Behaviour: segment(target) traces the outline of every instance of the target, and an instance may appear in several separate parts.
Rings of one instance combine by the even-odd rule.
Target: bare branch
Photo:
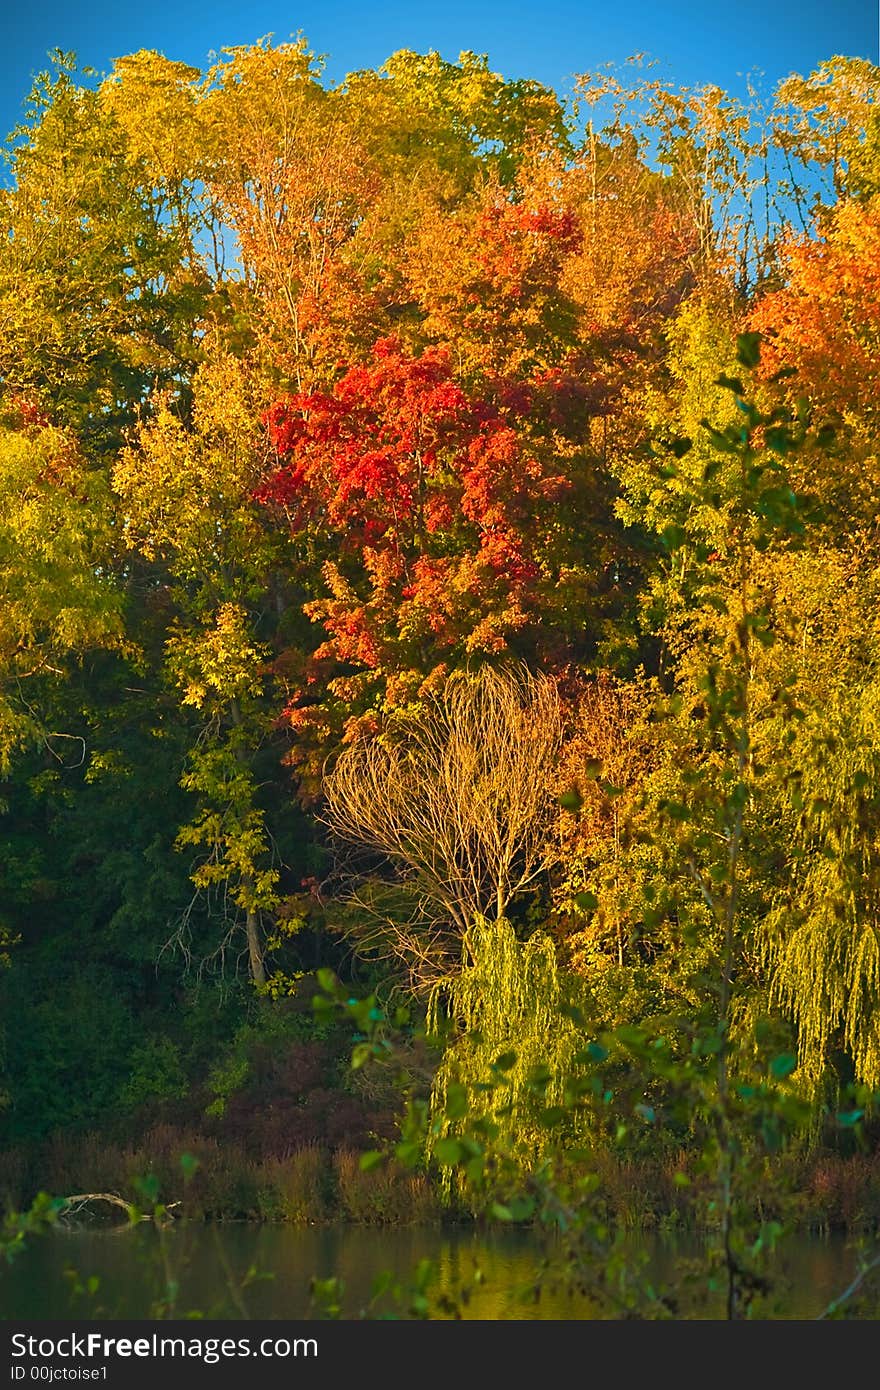
[[[531,885],[548,864],[548,847],[556,813],[552,775],[562,741],[563,713],[555,682],[522,667],[495,669],[487,667],[475,673],[453,673],[439,693],[427,700],[418,712],[391,725],[378,737],[362,738],[344,751],[326,778],[323,820],[340,841],[362,845],[391,864],[419,910],[406,921],[385,919],[383,931],[391,948],[423,981],[460,960],[468,929],[476,917],[503,919],[511,902]]]

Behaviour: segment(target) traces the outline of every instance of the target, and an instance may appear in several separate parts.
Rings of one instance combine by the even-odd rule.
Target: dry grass
[[[248,1219],[306,1225],[341,1219],[358,1224],[410,1225],[431,1222],[452,1214],[424,1175],[391,1163],[363,1173],[358,1150],[342,1147],[333,1150],[307,1143],[283,1158],[254,1159],[237,1145],[164,1124],[148,1131],[135,1143],[114,1145],[98,1134],[57,1137],[40,1147],[0,1150],[0,1209],[24,1209],[40,1189],[58,1196],[87,1191],[110,1191],[137,1203],[137,1179],[154,1178],[162,1202],[181,1202],[180,1213],[195,1220]],[[758,1214],[813,1231],[880,1231],[880,1153],[846,1156],[823,1154],[768,1163]],[[609,1219],[631,1230],[670,1224],[697,1229],[708,1224],[706,1179],[697,1176],[685,1151],[663,1158],[624,1162],[608,1152],[594,1158]],[[195,1175],[187,1180],[180,1160],[185,1153],[199,1160]]]
[[[353,1151],[339,1150],[334,1157],[334,1169],[340,1206],[345,1217],[354,1223],[403,1225],[428,1223],[438,1217],[439,1203],[426,1177],[392,1164],[384,1165],[365,1173],[359,1167],[360,1156]]]

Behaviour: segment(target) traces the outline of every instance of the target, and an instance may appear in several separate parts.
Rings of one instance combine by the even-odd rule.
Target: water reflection
[[[311,1277],[340,1279],[344,1284],[343,1317],[369,1316],[374,1281],[385,1269],[406,1285],[420,1260],[431,1259],[437,1271],[430,1292],[460,1302],[463,1290],[470,1296],[461,1306],[462,1316],[487,1320],[596,1318],[596,1308],[588,1299],[545,1288],[538,1301],[525,1296],[534,1280],[541,1253],[528,1231],[482,1232],[428,1228],[378,1229],[345,1227],[307,1228],[250,1225],[190,1226],[180,1223],[161,1236],[151,1227],[57,1232],[33,1243],[0,1278],[0,1312],[6,1319],[123,1317],[152,1318],[169,1274],[181,1288],[174,1315],[182,1317],[196,1310],[211,1318],[307,1318],[315,1316],[309,1292]],[[857,1249],[843,1238],[789,1237],[774,1261],[772,1292],[762,1315],[793,1318],[812,1318],[848,1285],[858,1266]],[[648,1254],[648,1274],[656,1287],[675,1288],[678,1317],[719,1317],[722,1295],[708,1293],[700,1244],[695,1238],[638,1237]],[[859,1316],[876,1317],[880,1311],[880,1277],[860,1307]],[[402,1311],[387,1295],[371,1313]]]

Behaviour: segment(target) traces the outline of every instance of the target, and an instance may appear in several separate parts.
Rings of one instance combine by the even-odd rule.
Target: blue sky
[[[792,71],[807,72],[832,54],[867,57],[878,63],[878,0],[732,0],[726,4],[692,0],[536,0],[528,4],[507,0],[309,0],[295,5],[274,0],[182,0],[178,3],[131,4],[115,0],[0,0],[0,123],[6,133],[17,120],[33,73],[45,65],[46,52],[55,47],[76,51],[81,61],[106,72],[115,56],[148,47],[202,67],[213,49],[250,42],[271,32],[280,40],[302,30],[315,51],[327,55],[329,75],[338,78],[354,68],[376,66],[397,48],[435,49],[452,59],[464,48],[488,53],[494,68],[509,77],[533,77],[564,91],[572,74],[642,51],[661,61],[663,75],[684,83],[712,82],[736,91],[745,72],[760,70],[767,88]]]

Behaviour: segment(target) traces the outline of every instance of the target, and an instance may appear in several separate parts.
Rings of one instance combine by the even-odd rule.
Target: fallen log
[[[93,1192],[73,1195],[63,1198],[58,1213],[60,1220],[78,1216],[88,1206],[94,1202],[105,1202],[117,1207],[124,1211],[129,1222],[155,1220],[155,1216],[151,1213],[142,1212],[132,1203],[114,1193]],[[179,1201],[164,1205],[162,1219],[169,1218],[172,1209],[180,1205]]]

